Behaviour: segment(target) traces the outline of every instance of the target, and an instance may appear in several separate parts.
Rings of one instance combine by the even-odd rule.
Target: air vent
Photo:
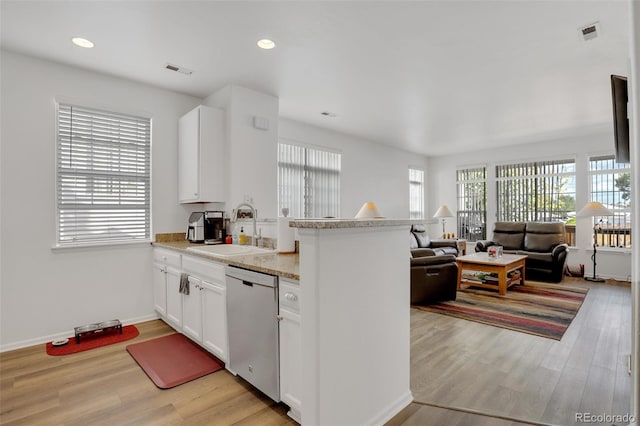
[[[325,112],[321,112],[321,115],[325,116],[330,117],[332,118],[338,116],[335,113],[327,111],[323,111]]]
[[[187,75],[191,75],[194,71],[192,70],[172,64],[166,63],[165,66],[166,69],[177,72]]]
[[[595,23],[591,24],[590,24],[579,29],[584,41],[585,40],[586,41],[594,39],[598,37],[600,32],[600,27],[598,22]]]

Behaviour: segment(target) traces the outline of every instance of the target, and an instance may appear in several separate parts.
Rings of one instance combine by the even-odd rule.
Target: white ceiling
[[[231,82],[280,97],[280,116],[355,135],[427,155],[438,155],[611,129],[610,73],[627,75],[628,39],[628,3],[624,1],[338,1],[254,1],[1,1],[1,47],[159,86],[203,98]],[[577,28],[600,21],[601,37],[584,43]],[[71,45],[70,37],[77,35],[93,40],[95,48],[87,50]],[[196,71],[190,77],[164,69],[167,61]],[[278,46],[269,52],[256,48],[257,39],[272,38]],[[338,114],[334,119],[320,115],[324,110]]]

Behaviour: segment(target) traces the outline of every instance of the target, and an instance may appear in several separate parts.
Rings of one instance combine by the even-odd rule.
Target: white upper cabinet
[[[189,112],[179,119],[178,164],[178,193],[180,203],[209,202],[224,202],[223,190],[224,174],[224,112],[219,109],[201,105]]]

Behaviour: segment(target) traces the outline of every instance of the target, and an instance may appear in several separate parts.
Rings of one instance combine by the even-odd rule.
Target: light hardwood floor
[[[574,425],[576,413],[587,412],[594,414],[629,414],[631,378],[628,373],[628,357],[630,353],[631,323],[631,298],[629,285],[589,284],[581,280],[564,279],[566,285],[591,287],[581,308],[561,341],[553,340],[418,310],[411,310],[411,387],[415,401],[453,408],[463,408],[494,415],[548,424]]]
[[[560,342],[418,310],[411,310],[411,388],[416,401],[391,420],[388,425],[465,425],[575,424],[575,412],[626,414],[629,410],[630,378],[627,372],[627,356],[630,352],[630,290],[628,286],[592,284],[588,296],[571,326]],[[124,349],[128,344],[166,335],[174,331],[159,320],[137,325],[142,334],[134,340],[68,356],[58,357],[47,356],[42,345],[0,354],[0,425],[150,425],[165,424],[188,425],[228,425],[232,424],[265,425],[296,424],[286,416],[287,407],[271,401],[242,380],[223,370],[169,390],[161,390],[155,387]],[[587,285],[581,281],[567,281],[567,285]]]

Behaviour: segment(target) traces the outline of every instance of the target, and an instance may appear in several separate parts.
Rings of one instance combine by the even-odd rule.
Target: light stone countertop
[[[290,222],[290,227],[312,229],[334,229],[375,227],[396,226],[419,224],[423,224],[425,220],[409,219],[390,219],[380,218],[378,219],[295,219]]]
[[[185,240],[180,241],[152,242],[151,244],[156,247],[177,251],[187,255],[201,258],[269,274],[281,277],[295,280],[299,280],[299,258],[298,253],[284,254],[280,253],[253,255],[245,255],[227,256],[223,257],[213,254],[198,252],[191,250],[186,250],[190,247],[201,247],[204,245],[191,243]]]

